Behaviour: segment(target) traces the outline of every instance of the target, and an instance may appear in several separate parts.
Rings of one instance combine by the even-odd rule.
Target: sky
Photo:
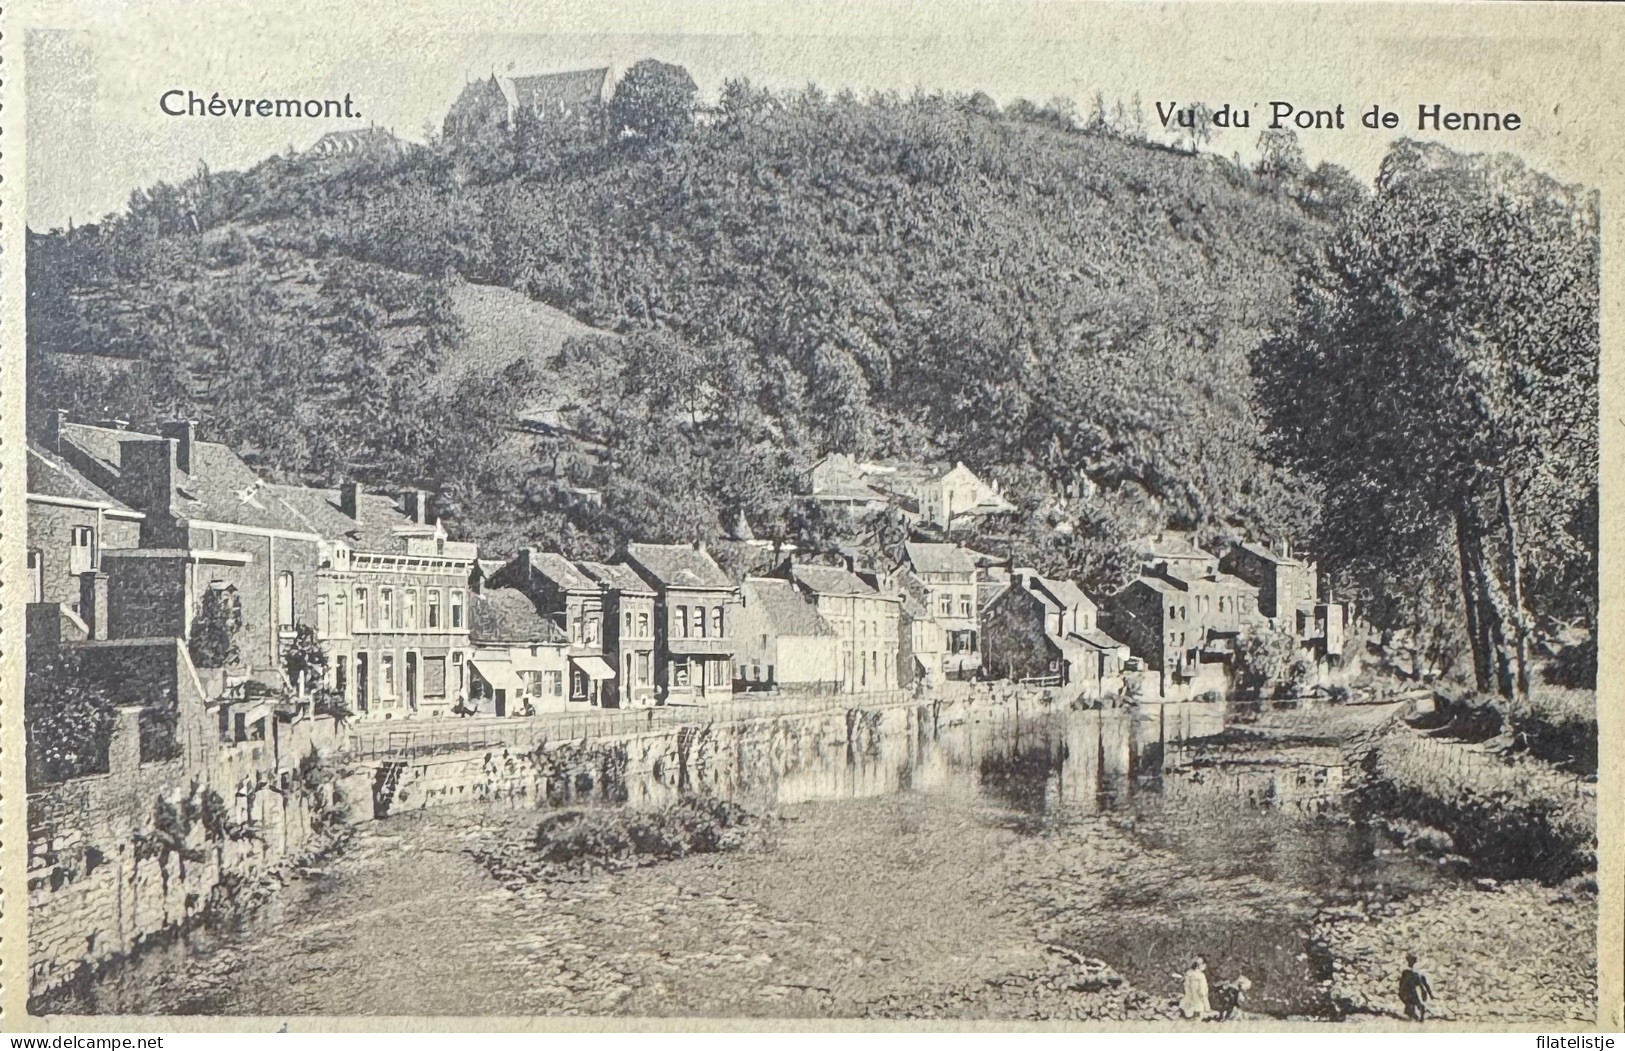
[[[1098,91],[1110,102],[1140,97],[1154,130],[1157,102],[1249,108],[1251,128],[1219,133],[1208,149],[1248,157],[1274,100],[1313,110],[1344,105],[1346,129],[1299,132],[1310,163],[1331,159],[1369,180],[1393,138],[1415,135],[1417,105],[1520,113],[1518,132],[1423,134],[1466,150],[1507,150],[1567,181],[1595,184],[1619,170],[1620,115],[1604,102],[1621,94],[1613,66],[1625,20],[1586,5],[1007,3],[716,3],[695,0],[642,3],[397,2],[392,4],[162,0],[42,0],[27,7],[24,46],[27,224],[37,230],[90,221],[122,208],[133,188],[185,178],[204,163],[214,170],[242,169],[275,152],[305,148],[327,131],[376,123],[414,140],[437,124],[468,78],[609,65],[613,77],[644,56],[687,67],[707,99],[731,76],[781,88],[815,83],[826,89],[985,91],[1000,102],[1069,96],[1086,115]],[[231,97],[351,98],[362,118],[202,119],[165,116],[157,101],[171,87]],[[1360,128],[1357,115],[1375,103],[1400,114],[1399,129]]]

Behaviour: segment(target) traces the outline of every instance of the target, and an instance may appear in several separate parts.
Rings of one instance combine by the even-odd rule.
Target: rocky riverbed
[[[1391,965],[1413,946],[1434,969],[1438,1015],[1460,1020],[1583,1017],[1594,991],[1595,901],[1583,887],[1480,889],[1452,869],[1354,826],[1339,808],[1342,756],[1332,738],[1271,725],[1184,751],[1155,742],[1169,769],[1114,759],[1107,745],[1148,753],[1131,735],[1106,736],[1101,715],[965,726],[897,752],[834,757],[836,792],[807,800],[810,772],[800,771],[795,800],[749,799],[748,832],[728,849],[611,867],[533,866],[524,854],[543,815],[528,807],[468,806],[403,815],[363,827],[349,847],[232,927],[201,931],[109,972],[69,1010],[108,1013],[556,1015],[1174,1021],[1181,969],[1200,953],[1214,983],[1246,975],[1253,986],[1244,1010],[1254,1017],[1363,1021],[1393,1011]]]

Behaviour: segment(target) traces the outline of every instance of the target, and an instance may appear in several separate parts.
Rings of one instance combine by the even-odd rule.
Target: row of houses
[[[27,450],[30,692],[51,693],[51,669],[125,668],[143,652],[181,653],[173,675],[199,685],[224,738],[254,738],[280,691],[339,698],[356,720],[381,720],[709,702],[742,691],[876,692],[976,677],[1044,682],[1096,698],[1121,693],[1131,677],[1153,679],[1145,696],[1181,697],[1221,688],[1233,641],[1246,629],[1267,628],[1291,634],[1322,657],[1342,652],[1343,610],[1319,599],[1315,568],[1283,552],[1243,543],[1219,559],[1183,537],[1159,537],[1138,580],[1098,603],[1078,587],[947,542],[909,542],[895,566],[863,567],[783,559],[755,574],[731,576],[702,545],[627,544],[612,562],[573,561],[560,554],[523,549],[507,560],[482,559],[475,545],[451,540],[424,492],[371,493],[356,483],[330,489],[268,483],[226,445],[200,440],[192,423],[179,420],[147,434],[117,423],[81,424],[57,413]],[[289,678],[289,654],[310,642],[326,657],[319,676]],[[949,477],[939,493],[913,487],[919,507],[965,508]],[[988,493],[969,490],[971,507],[997,507]]]

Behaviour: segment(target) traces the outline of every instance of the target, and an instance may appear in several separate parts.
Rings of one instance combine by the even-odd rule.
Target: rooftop
[[[488,588],[469,595],[469,628],[471,641],[478,645],[510,646],[515,645],[562,644],[568,641],[562,629],[538,612],[529,598],[514,588]]]
[[[974,573],[978,567],[975,554],[958,545],[945,543],[910,542],[905,544],[905,560],[918,573]]]
[[[880,594],[875,588],[854,573],[842,567],[808,564],[794,564],[789,568],[792,576],[815,594],[872,596]]]
[[[791,581],[777,578],[753,578],[746,579],[744,587],[748,605],[753,605],[766,619],[776,634],[782,636],[834,636],[834,630]]]
[[[568,591],[600,591],[599,584],[560,553],[531,551],[529,558],[532,573],[546,578],[562,589]]]
[[[652,577],[665,587],[732,589],[733,582],[705,550],[689,545],[631,544],[627,545],[627,556],[644,568]]]
[[[138,518],[142,515],[92,483],[61,457],[30,441],[27,448],[27,494],[83,501],[96,504],[123,517]]]
[[[603,588],[627,594],[653,595],[653,589],[631,568],[623,564],[611,564],[584,561],[575,563],[585,574],[599,583]]]

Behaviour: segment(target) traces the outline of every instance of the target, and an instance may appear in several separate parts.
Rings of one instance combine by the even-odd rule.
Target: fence
[[[1536,760],[1509,760],[1498,754],[1464,742],[1426,736],[1406,728],[1394,727],[1389,731],[1399,738],[1399,745],[1409,760],[1433,779],[1466,785],[1482,795],[1515,790],[1520,794],[1537,794],[1554,799],[1572,798],[1594,827],[1597,804],[1597,785],[1584,777],[1558,770]],[[1392,761],[1403,760],[1390,754]]]

